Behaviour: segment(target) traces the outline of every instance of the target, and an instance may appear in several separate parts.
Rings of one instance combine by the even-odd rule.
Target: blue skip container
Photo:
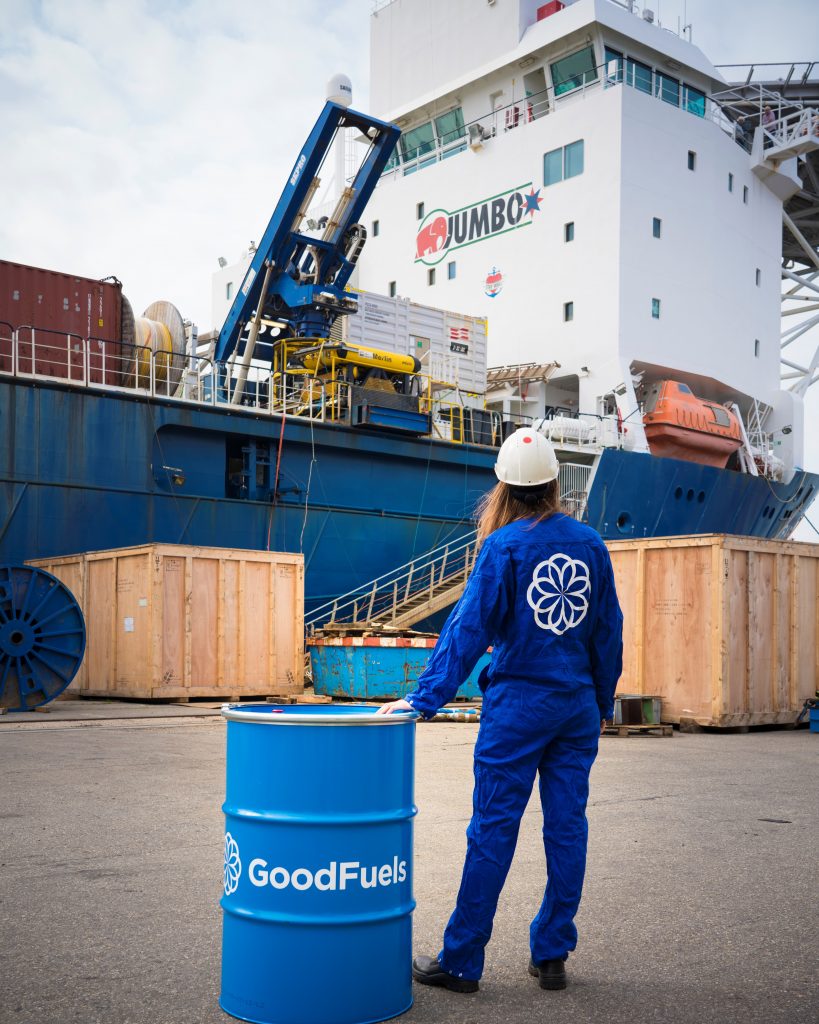
[[[394,636],[356,637],[339,636],[335,637],[307,638],[306,644],[310,653],[314,690],[319,694],[363,700],[393,700],[403,697],[414,690],[436,643],[436,639]],[[471,699],[482,698],[477,680],[481,670],[489,663],[490,656],[487,652],[480,658],[472,672],[457,691],[457,697]]]
[[[412,1006],[411,973],[412,857],[415,715],[409,712],[377,717],[373,706],[275,705],[224,705],[227,733],[222,967],[220,1006],[232,1016],[259,1024],[367,1024],[397,1016]]]

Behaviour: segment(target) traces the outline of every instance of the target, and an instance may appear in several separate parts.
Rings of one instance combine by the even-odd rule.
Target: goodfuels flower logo
[[[562,553],[557,553],[536,566],[527,594],[527,601],[534,611],[535,621],[540,628],[561,635],[581,622],[587,613],[590,593],[590,576],[588,564]]]
[[[227,897],[237,890],[242,868],[238,845],[229,832],[225,834],[224,856],[224,892]]]

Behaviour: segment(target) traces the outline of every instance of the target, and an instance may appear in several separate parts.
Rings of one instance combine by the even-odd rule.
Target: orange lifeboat
[[[697,398],[686,384],[669,380],[653,384],[648,392],[643,420],[651,453],[657,456],[674,458],[724,468],[731,454],[739,448],[742,442],[741,426],[737,415],[724,406]]]

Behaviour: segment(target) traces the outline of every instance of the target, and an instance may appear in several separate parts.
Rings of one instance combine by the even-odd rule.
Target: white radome
[[[345,107],[349,107],[352,103],[352,84],[350,78],[346,75],[342,73],[337,73],[329,79],[326,88],[326,99],[331,102],[338,104]]]

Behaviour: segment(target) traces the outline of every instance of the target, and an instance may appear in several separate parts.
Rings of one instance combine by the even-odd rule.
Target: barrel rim
[[[221,713],[224,718],[231,721],[248,722],[272,725],[311,725],[324,726],[373,725],[377,726],[390,725],[404,725],[417,720],[420,716],[417,711],[402,711],[396,714],[380,715],[375,714],[375,709],[366,713],[352,713],[341,716],[320,712],[304,714],[287,710],[288,705],[276,710],[277,713],[243,710],[248,705],[222,704]]]

